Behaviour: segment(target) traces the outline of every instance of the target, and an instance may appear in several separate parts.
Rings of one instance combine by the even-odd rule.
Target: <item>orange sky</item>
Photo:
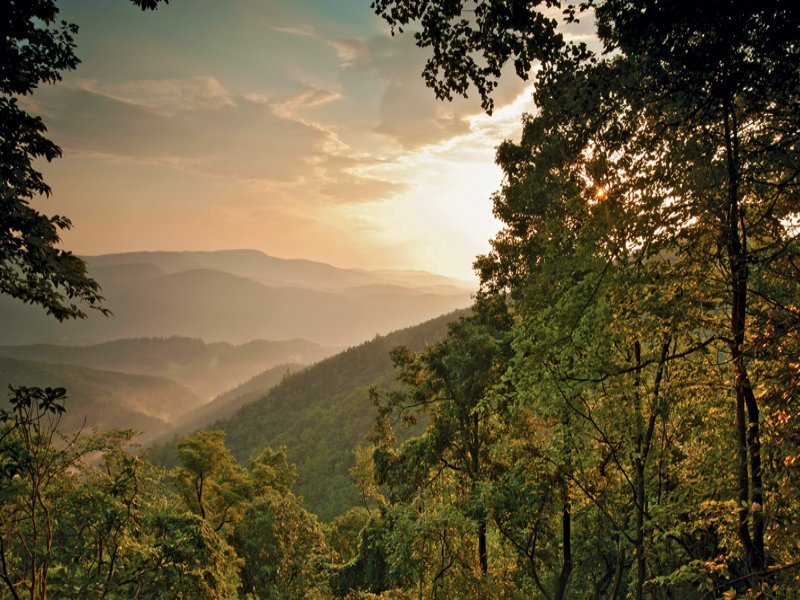
[[[475,254],[486,251],[497,226],[491,215],[490,194],[500,186],[500,171],[493,163],[494,149],[501,140],[518,134],[521,113],[533,110],[530,87],[509,74],[498,91],[495,116],[482,115],[476,98],[440,104],[419,77],[426,57],[409,36],[393,38],[365,1],[345,0],[174,0],[154,13],[142,14],[124,0],[63,0],[61,17],[79,23],[78,53],[83,63],[60,84],[40,89],[27,102],[30,109],[43,116],[53,139],[63,147],[64,158],[42,168],[55,194],[38,204],[45,213],[66,214],[76,227],[64,236],[64,246],[80,254],[146,250],[254,248],[275,256],[309,258],[342,266],[419,268],[463,278],[472,277],[471,264]]]

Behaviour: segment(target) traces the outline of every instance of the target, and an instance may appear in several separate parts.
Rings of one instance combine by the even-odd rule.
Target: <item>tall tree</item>
[[[738,485],[738,536],[751,572],[757,576],[767,567],[764,473],[761,433],[761,409],[756,390],[768,381],[754,381],[749,325],[778,300],[767,296],[766,272],[789,283],[796,270],[778,257],[796,254],[800,152],[798,144],[800,83],[800,6],[776,0],[755,4],[741,0],[717,0],[703,3],[611,0],[580,3],[497,0],[480,3],[377,1],[372,6],[394,26],[418,25],[417,44],[435,50],[424,75],[440,97],[466,92],[471,83],[480,91],[485,108],[500,66],[512,59],[523,77],[533,57],[542,61],[535,97],[541,114],[549,114],[566,148],[579,145],[589,179],[619,204],[638,203],[640,219],[649,227],[651,238],[641,238],[642,245],[658,239],[671,241],[676,259],[687,266],[687,284],[714,289],[716,307],[711,304],[705,324],[723,345],[717,346],[731,370],[730,391],[736,397],[733,436],[737,442],[735,468]],[[579,10],[592,9],[605,54],[595,57],[582,46],[563,42],[546,9],[562,8],[568,21],[581,16]],[[586,85],[563,97],[563,79],[584,72]],[[596,108],[588,115],[579,106],[587,100]],[[692,262],[707,265],[702,274],[690,266]],[[509,223],[523,223],[524,215],[513,215]],[[779,310],[790,313],[789,305],[780,302]]]
[[[220,430],[202,430],[176,444],[180,466],[173,471],[172,479],[187,508],[210,524],[216,532],[221,533],[227,537],[240,519],[253,491],[254,484],[246,470],[239,465],[225,444],[225,433]],[[270,454],[263,452],[255,462],[256,486],[263,486],[262,480],[270,478]]]
[[[39,158],[51,161],[61,155],[61,148],[45,136],[46,126],[40,117],[30,114],[20,103],[20,98],[31,95],[39,86],[60,80],[63,72],[75,69],[80,62],[75,53],[78,25],[58,20],[59,11],[55,0],[6,0],[0,21],[0,148],[0,293],[40,306],[58,320],[86,317],[82,304],[107,314],[98,284],[88,276],[84,262],[69,252],[59,248],[60,232],[71,227],[70,219],[60,215],[46,216],[30,204],[39,197],[51,195],[51,189],[34,165]],[[154,9],[162,0],[130,0],[143,10]]]
[[[497,415],[499,408],[492,392],[504,370],[509,351],[509,341],[505,336],[511,325],[510,315],[501,299],[477,301],[473,315],[451,324],[447,338],[416,355],[401,347],[393,351],[393,358],[401,373],[400,380],[409,387],[406,392],[391,392],[379,398],[379,423],[393,416],[404,421],[406,425],[415,424],[419,415],[428,423],[422,435],[407,441],[397,450],[382,446],[375,453],[378,481],[389,485],[395,502],[425,506],[425,513],[415,523],[420,538],[439,548],[442,560],[430,579],[433,591],[458,574],[468,552],[451,538],[459,537],[458,528],[474,528],[477,569],[485,578],[490,569],[488,544],[490,517],[481,493],[490,473],[490,451],[497,434]]]

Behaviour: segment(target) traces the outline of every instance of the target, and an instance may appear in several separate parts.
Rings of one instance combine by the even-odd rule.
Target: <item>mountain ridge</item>
[[[77,346],[50,344],[37,344],[16,346],[0,345],[0,357],[54,364],[70,365],[130,374],[158,376],[176,381],[203,398],[210,399],[238,385],[266,369],[288,363],[311,364],[336,352],[337,348],[323,346],[303,339],[273,341],[254,340],[238,345],[223,342],[207,343],[197,338],[173,336],[168,338],[149,337],[120,339],[96,344]]]
[[[472,289],[461,282],[432,274],[413,272],[373,272],[342,268],[303,259],[279,259],[254,250],[238,251],[179,252],[155,251],[86,257],[89,272],[99,281],[113,318],[106,318],[92,310],[87,320],[56,323],[35,308],[0,296],[0,312],[6,325],[0,332],[0,344],[26,345],[47,340],[72,345],[104,342],[122,338],[185,336],[240,344],[256,338],[273,339],[303,338],[327,345],[342,347],[421,322],[453,310],[470,306]]]
[[[203,404],[204,400],[187,388],[169,379],[151,375],[132,374],[73,365],[40,362],[4,357],[0,357],[0,383],[6,390],[10,386],[64,387],[67,391],[66,412],[60,423],[61,431],[68,432],[93,426],[101,430],[116,429],[134,429],[143,434],[136,438],[136,442],[145,442],[151,437],[168,429],[171,422],[181,415]]]

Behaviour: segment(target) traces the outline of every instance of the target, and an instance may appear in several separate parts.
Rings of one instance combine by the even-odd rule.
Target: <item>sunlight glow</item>
[[[359,174],[404,183],[407,187],[403,192],[380,202],[334,208],[336,212],[373,223],[376,227],[371,233],[374,242],[405,250],[397,259],[419,265],[427,265],[427,269],[463,278],[475,279],[471,266],[475,257],[490,250],[489,240],[495,236],[501,224],[492,214],[491,195],[501,187],[502,171],[494,162],[497,145],[505,139],[519,137],[522,114],[533,109],[532,88],[528,86],[509,104],[498,109],[492,117],[480,113],[470,117],[468,132],[405,154],[392,161],[371,166]]]
[[[607,192],[605,187],[601,185],[597,185],[594,196],[597,201],[601,202],[607,198]]]

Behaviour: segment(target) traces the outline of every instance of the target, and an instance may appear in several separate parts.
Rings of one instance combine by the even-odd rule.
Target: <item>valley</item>
[[[341,269],[312,261],[276,259],[255,251],[148,252],[87,257],[90,272],[102,283],[113,317],[91,314],[88,320],[58,323],[0,296],[0,313],[9,325],[0,339],[31,343],[0,345],[0,386],[65,387],[67,413],[60,426],[61,431],[131,429],[137,432],[134,442],[148,447],[157,463],[174,465],[174,441],[205,427],[222,428],[235,455],[245,462],[264,446],[287,446],[289,460],[299,466],[298,491],[322,518],[331,518],[359,502],[347,470],[353,465],[353,448],[362,444],[376,414],[369,397],[370,386],[392,386],[397,377],[388,354],[393,347],[404,344],[417,350],[445,336],[447,323],[461,314],[449,311],[469,305],[469,283],[418,271]],[[273,335],[271,339],[249,339],[260,333]]]

